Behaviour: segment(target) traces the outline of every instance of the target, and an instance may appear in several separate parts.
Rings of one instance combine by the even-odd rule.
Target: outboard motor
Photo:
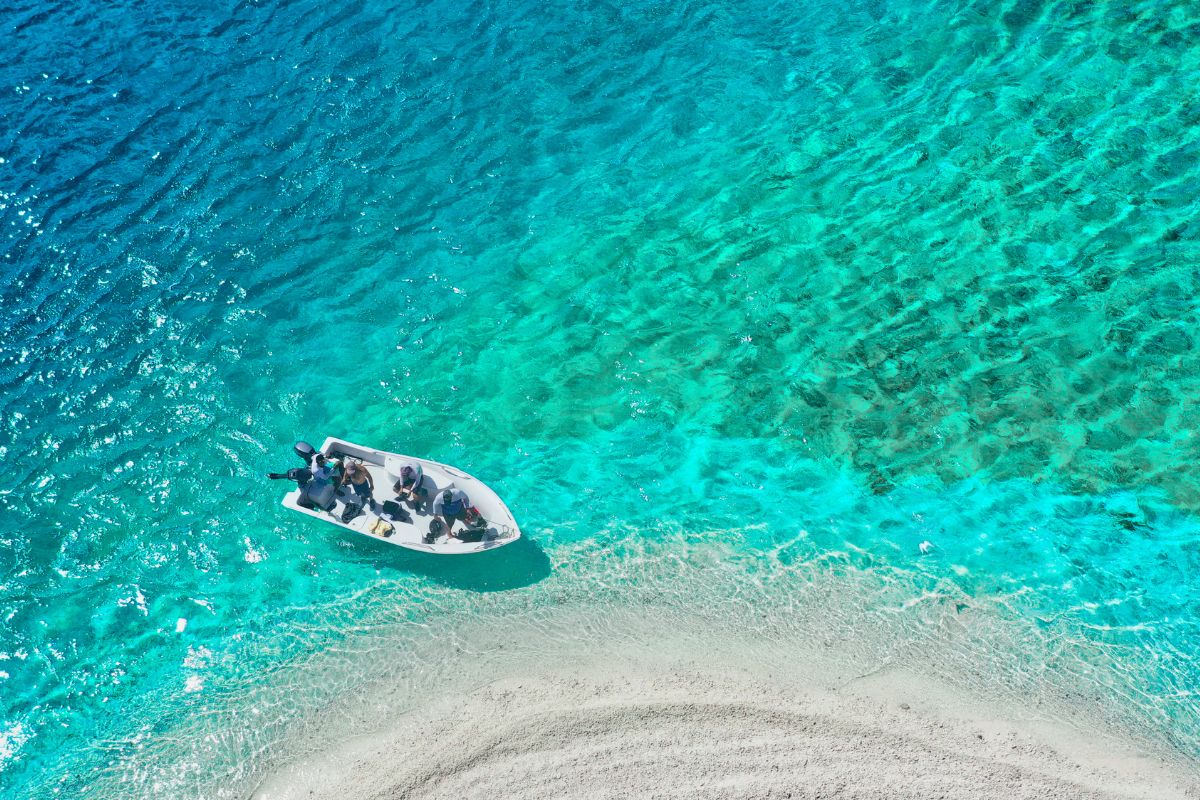
[[[304,461],[307,466],[311,466],[313,457],[317,451],[312,445],[304,441],[299,441],[294,446],[294,452]]]
[[[313,459],[317,452],[309,443],[301,441],[294,445],[294,451],[306,464],[306,468],[293,468],[284,473],[267,473],[268,478],[277,480],[282,479],[291,480],[298,484],[301,490],[297,504],[306,508],[318,508],[329,512],[335,507],[337,500],[336,494],[337,488],[328,478],[316,482],[312,471]]]
[[[279,480],[284,479],[296,482],[298,485],[303,486],[312,480],[313,475],[311,470],[307,468],[292,468],[283,473],[267,473],[267,477],[274,480]]]

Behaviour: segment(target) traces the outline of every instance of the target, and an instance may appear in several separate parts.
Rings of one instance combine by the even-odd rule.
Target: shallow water
[[[1196,685],[1198,450],[1190,425],[1200,387],[1196,350],[1197,6],[1183,3],[658,4],[272,4],[178,2],[144,7],[21,4],[0,9],[0,271],[0,465],[0,792],[3,796],[138,797],[244,797],[267,766],[305,747],[295,734],[370,680],[404,678],[375,713],[323,732],[344,737],[415,701],[492,619],[512,619],[518,648],[547,658],[627,635],[611,623],[639,606],[665,626],[759,630],[785,652],[828,640],[849,667],[911,666],[1003,696],[1074,696],[1090,712],[1185,759],[1200,755]],[[529,539],[486,556],[448,563],[357,540],[286,513],[261,473],[295,465],[291,442],[330,434],[457,463],[504,495]]]

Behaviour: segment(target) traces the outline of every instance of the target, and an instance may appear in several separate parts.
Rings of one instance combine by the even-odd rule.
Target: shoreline
[[[1200,778],[1182,765],[1142,752],[1136,745],[1099,733],[1091,736],[1064,724],[1022,719],[964,691],[900,672],[875,673],[836,688],[821,683],[817,673],[791,675],[739,667],[700,670],[692,663],[653,665],[607,661],[498,679],[471,691],[442,697],[398,717],[386,730],[347,741],[268,773],[251,797],[255,800],[374,800],[378,798],[692,797],[989,798],[1200,798]]]

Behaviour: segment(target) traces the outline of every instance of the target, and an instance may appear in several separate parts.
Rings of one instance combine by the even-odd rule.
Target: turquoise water
[[[620,3],[299,3],[19,4],[0,8],[0,311],[0,465],[0,797],[245,797],[273,764],[380,725],[436,687],[447,668],[465,685],[660,629],[731,632],[769,642],[778,658],[829,649],[853,673],[900,665],[1023,703],[1069,704],[1182,760],[1200,756],[1195,635],[1200,619],[1200,444],[1192,429],[1200,387],[1196,345],[1199,8],[1187,3]],[[333,435],[459,464],[504,495],[528,538],[483,557],[440,561],[348,537],[285,512],[262,472],[296,466],[291,442]]]

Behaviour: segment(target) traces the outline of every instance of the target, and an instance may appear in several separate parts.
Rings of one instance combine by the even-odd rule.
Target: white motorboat
[[[380,541],[414,550],[441,555],[469,554],[496,548],[517,540],[522,535],[513,515],[495,492],[476,478],[452,466],[420,458],[366,447],[331,437],[326,439],[320,450],[328,459],[357,458],[370,473],[374,487],[375,504],[362,504],[348,485],[338,490],[327,489],[322,497],[314,497],[313,483],[304,483],[303,476],[309,470],[293,470],[286,475],[269,475],[276,478],[287,477],[300,483],[300,487],[287,493],[281,502],[286,508]],[[454,528],[455,539],[442,532],[435,538],[431,538],[432,502],[438,493],[448,488],[460,490],[468,496],[470,505],[477,508],[486,524],[467,530],[460,521]],[[427,491],[429,501],[419,508],[395,501],[393,488],[405,463],[419,465],[423,473],[422,484]],[[311,447],[300,442],[295,451],[309,462]],[[345,522],[348,507],[360,506],[362,511]]]

